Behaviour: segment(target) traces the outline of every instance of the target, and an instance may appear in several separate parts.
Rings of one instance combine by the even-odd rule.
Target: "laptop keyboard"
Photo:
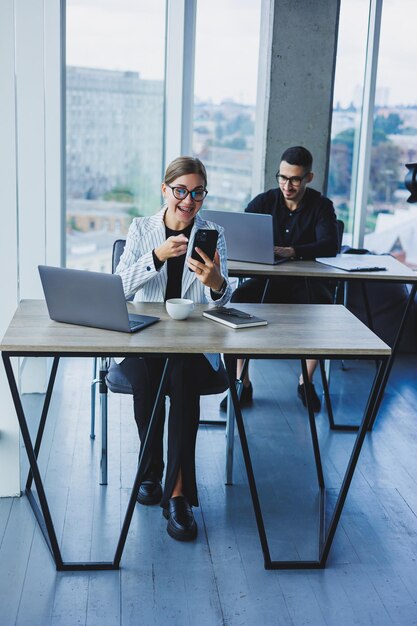
[[[141,322],[129,320],[129,325],[131,330],[134,330],[140,327],[141,326],[143,326],[144,322]]]

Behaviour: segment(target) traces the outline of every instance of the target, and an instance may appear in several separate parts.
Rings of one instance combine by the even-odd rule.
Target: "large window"
[[[407,203],[408,193],[403,184],[407,171],[404,164],[417,161],[417,96],[414,77],[414,59],[417,48],[415,33],[417,5],[413,0],[383,0],[380,25],[377,12],[370,11],[370,6],[377,7],[374,0],[342,0],[338,43],[329,176],[328,195],[334,200],[338,216],[345,221],[346,243],[350,244],[354,221],[360,225],[356,243],[378,253],[392,253],[407,264],[417,267],[417,206]],[[364,92],[363,79],[366,56],[377,50],[378,35],[379,43],[376,85]],[[368,121],[362,111],[366,109],[374,112],[370,133],[364,132]],[[372,24],[367,48],[368,13],[374,16],[374,29]]]
[[[242,211],[252,195],[251,183],[253,166],[253,153],[260,23],[261,0],[199,0],[197,6],[194,113],[193,138],[193,153],[202,159],[207,168],[209,194],[205,201],[205,208]]]
[[[163,166],[163,112],[165,33],[165,0],[66,0],[66,120],[67,266],[108,272],[111,264],[110,251],[115,238],[126,235],[133,216],[153,214],[160,205],[160,188]]]
[[[417,99],[415,61],[417,50],[416,28],[417,20],[417,3],[413,0],[384,0],[382,15],[375,104],[369,192],[365,237],[365,246],[378,252],[391,252],[411,266],[417,267],[417,205],[406,203],[409,194],[404,185],[404,178],[407,171],[404,164],[417,161]]]
[[[344,239],[345,243],[351,243],[353,227],[357,156],[361,121],[368,22],[369,18],[369,0],[342,0],[340,13],[334,93],[328,187],[327,194],[333,200],[338,217],[345,222]]]

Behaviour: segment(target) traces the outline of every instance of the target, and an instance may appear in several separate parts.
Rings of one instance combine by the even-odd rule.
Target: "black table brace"
[[[398,351],[403,332],[417,292],[417,283],[412,283],[408,299],[405,305],[402,317],[392,346],[391,353],[385,373],[381,383],[380,391],[376,400],[375,412],[368,426],[368,430],[372,430],[382,401],[383,396],[396,355]],[[358,431],[360,427],[356,425],[339,423],[335,423],[333,413],[328,382],[325,370],[324,359],[319,359],[321,377],[326,407],[330,429],[335,431],[354,432]],[[366,279],[360,280],[362,295],[365,307],[368,323],[368,327],[374,332],[374,328],[371,310],[366,288]],[[261,301],[263,303],[267,294],[270,278],[267,278]],[[305,277],[305,281],[309,302],[311,302],[309,282],[309,278]],[[376,359],[376,365],[378,369],[378,362]],[[386,281],[389,282],[398,282],[396,281]]]
[[[23,439],[28,457],[30,468],[27,479],[25,491],[58,571],[116,570],[120,568],[120,562],[127,537],[145,467],[145,461],[152,442],[157,424],[156,418],[161,402],[165,402],[165,393],[172,360],[167,357],[145,440],[141,450],[136,475],[117,544],[116,550],[112,561],[91,561],[69,562],[64,561],[61,552],[45,492],[37,461],[55,380],[60,357],[44,353],[28,353],[28,356],[54,356],[35,443],[33,446],[10,359],[13,356],[25,356],[21,353],[17,354],[2,352],[3,361]],[[34,481],[39,499],[38,503],[31,489],[32,481]],[[79,354],[71,353],[71,356],[92,356],[88,354]]]
[[[157,424],[157,417],[160,403],[165,401],[165,393],[172,360],[169,356],[165,355],[166,361],[157,396],[150,420],[148,432],[143,445],[134,482],[114,556],[113,561],[91,561],[69,562],[63,560],[51,515],[37,461],[44,431],[60,357],[47,353],[28,353],[27,356],[53,356],[53,362],[34,446],[32,442],[10,359],[14,356],[26,356],[22,353],[2,352],[3,361],[30,466],[25,491],[38,522],[58,571],[116,570],[120,568],[120,563],[136,503],[136,499],[143,476],[146,457],[151,446]],[[243,420],[238,398],[235,376],[237,355],[225,355],[225,361],[232,401],[237,423],[252,500],[266,569],[301,569],[324,568],[367,430],[374,421],[379,402],[382,398],[382,384],[387,381],[388,358],[381,359],[372,387],[361,425],[358,432],[333,515],[326,534],[325,519],[325,485],[314,415],[309,392],[307,387],[307,408],[320,494],[319,515],[319,557],[317,561],[279,561],[271,559]],[[303,378],[307,381],[306,355],[301,359]],[[39,505],[31,488],[33,480],[35,484],[39,501]],[[91,354],[71,353],[71,356],[91,356]],[[255,358],[272,358],[262,355]]]
[[[253,469],[247,438],[235,383],[235,357],[228,355],[224,355],[226,368],[229,380],[229,386],[240,439],[259,536],[264,558],[265,569],[317,569],[324,568],[344,505],[366,434],[374,420],[383,391],[382,385],[387,379],[388,358],[380,359],[377,371],[374,378],[361,424],[358,431],[335,507],[327,531],[325,520],[325,495],[326,491],[314,414],[311,401],[310,392],[306,387],[307,408],[320,495],[319,502],[319,547],[317,560],[296,560],[292,561],[272,560],[270,552]],[[301,359],[302,371],[304,380],[308,380],[306,361],[306,357]],[[267,356],[260,356],[256,358],[272,358]]]

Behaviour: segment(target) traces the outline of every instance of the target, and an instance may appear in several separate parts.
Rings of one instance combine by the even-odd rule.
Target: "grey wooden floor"
[[[140,625],[252,625],[265,624],[358,625],[417,624],[417,356],[401,356],[394,370],[374,431],[368,434],[325,571],[265,571],[239,445],[236,438],[235,486],[224,486],[225,435],[222,427],[200,427],[197,456],[200,508],[195,510],[199,531],[198,540],[190,544],[177,543],[168,536],[160,508],[137,505],[119,572],[57,573],[25,497],[0,500],[0,625]],[[121,520],[134,476],[138,446],[129,397],[112,395],[109,399],[109,486],[99,487],[99,440],[89,440],[89,383],[91,364],[90,360],[62,361],[40,460],[53,515],[65,560],[112,559]],[[297,362],[253,362],[255,402],[244,414],[273,558],[317,558],[317,486],[306,415],[295,395],[298,366]],[[337,362],[332,368],[332,395],[337,421],[358,420],[375,367],[372,362],[349,362],[345,372]],[[325,410],[317,418],[330,509],[338,492],[355,435],[329,432]],[[25,401],[32,429],[36,427],[41,396],[26,396]],[[218,418],[218,396],[202,399],[204,417]],[[22,466],[27,466],[22,449]]]

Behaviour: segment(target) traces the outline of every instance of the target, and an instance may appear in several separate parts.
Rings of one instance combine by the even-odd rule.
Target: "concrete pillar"
[[[264,60],[269,71],[264,79],[265,85],[259,84],[260,93],[264,89],[265,122],[263,137],[258,137],[264,145],[264,162],[258,187],[262,185],[262,176],[265,190],[276,186],[275,175],[282,152],[288,147],[301,144],[313,153],[315,178],[312,186],[321,191],[326,188],[333,100],[333,88],[340,0],[271,0],[269,7],[269,24],[264,27],[263,35],[269,39],[269,47],[264,39],[261,43],[261,54],[268,55]]]

